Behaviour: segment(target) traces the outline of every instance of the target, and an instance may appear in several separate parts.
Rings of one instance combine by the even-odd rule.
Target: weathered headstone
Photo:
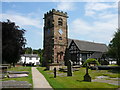
[[[84,81],[86,81],[91,82],[91,78],[89,74],[87,72],[84,77]]]
[[[56,66],[54,69],[54,78],[56,78]]]
[[[72,76],[72,61],[70,59],[67,64],[67,76]]]

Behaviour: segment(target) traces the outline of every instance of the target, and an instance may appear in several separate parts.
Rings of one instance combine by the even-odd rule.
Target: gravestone
[[[86,73],[84,77],[84,81],[86,81],[91,82],[91,78],[88,72],[88,65],[86,68]]]
[[[56,66],[54,69],[54,78],[56,78]]]
[[[72,61],[70,59],[67,64],[67,76],[72,76]]]

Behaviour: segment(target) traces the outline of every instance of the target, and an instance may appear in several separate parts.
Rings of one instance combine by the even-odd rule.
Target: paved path
[[[52,88],[49,84],[47,80],[45,78],[36,68],[37,67],[32,67],[32,74],[33,84],[33,88],[51,88],[52,90]]]

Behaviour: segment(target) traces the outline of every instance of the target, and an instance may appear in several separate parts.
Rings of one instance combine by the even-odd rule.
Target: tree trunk
[[[88,66],[86,66],[86,74],[88,74]]]
[[[87,62],[86,69],[86,74],[88,74],[88,64]]]
[[[13,63],[13,67],[15,67],[15,63]]]

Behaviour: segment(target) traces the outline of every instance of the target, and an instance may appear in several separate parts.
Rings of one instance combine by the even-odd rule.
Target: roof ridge
[[[87,41],[83,40],[73,39],[67,38],[71,40],[72,40],[85,42],[89,43],[98,44],[105,45],[107,44],[95,42]]]

